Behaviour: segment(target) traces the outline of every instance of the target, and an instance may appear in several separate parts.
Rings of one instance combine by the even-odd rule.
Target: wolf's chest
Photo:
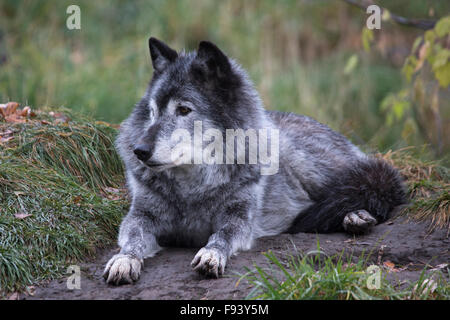
[[[207,244],[208,239],[213,232],[212,224],[210,215],[185,214],[174,217],[169,227],[164,230],[161,234],[157,235],[157,240],[160,246],[193,247],[201,247]]]

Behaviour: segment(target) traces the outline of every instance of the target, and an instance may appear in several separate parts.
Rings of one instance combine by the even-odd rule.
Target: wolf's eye
[[[192,111],[191,109],[185,106],[179,106],[176,111],[178,116],[179,115],[184,116],[188,114]]]

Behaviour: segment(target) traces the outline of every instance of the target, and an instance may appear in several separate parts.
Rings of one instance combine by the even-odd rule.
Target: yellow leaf
[[[353,54],[347,61],[346,65],[344,69],[344,74],[349,74],[354,70],[358,63],[358,56],[355,54]]]
[[[388,260],[384,262],[383,261],[383,265],[390,270],[395,272],[397,271],[395,267],[395,264]]]
[[[68,137],[72,135],[74,133],[72,132],[66,132],[68,133],[64,132],[58,132],[57,134],[60,136],[64,137]]]
[[[391,16],[390,12],[386,9],[383,9],[382,18],[383,21],[387,21],[390,20]]]
[[[445,89],[446,88],[450,85],[450,62],[446,62],[445,66],[438,68],[435,72],[436,79],[437,79],[441,87]]]
[[[367,28],[364,28],[362,32],[362,41],[365,51],[369,52],[371,44],[374,38],[374,36],[373,31]]]
[[[448,16],[443,18],[438,21],[435,27],[436,35],[437,33],[438,37],[443,37],[446,35],[450,34],[450,16]]]

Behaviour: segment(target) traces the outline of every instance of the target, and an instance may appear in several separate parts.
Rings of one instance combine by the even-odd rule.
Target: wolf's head
[[[202,130],[214,129],[223,134],[224,138],[226,129],[234,129],[261,128],[263,110],[261,102],[257,93],[245,72],[238,64],[224,54],[216,45],[206,41],[200,42],[197,52],[178,53],[162,42],[154,38],[149,38],[149,46],[152,63],[154,70],[153,77],[143,98],[137,105],[130,118],[123,123],[118,146],[122,156],[133,162],[138,162],[156,171],[161,171],[181,164],[179,156],[187,156],[181,152],[174,156],[173,149],[182,139],[177,132],[186,132],[193,135],[197,125],[201,122]],[[189,147],[192,141],[188,141]]]

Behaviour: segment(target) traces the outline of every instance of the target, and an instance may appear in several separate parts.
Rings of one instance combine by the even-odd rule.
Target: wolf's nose
[[[138,145],[134,150],[134,152],[138,159],[144,162],[148,160],[151,156],[152,155],[151,151],[150,146],[146,145]]]

